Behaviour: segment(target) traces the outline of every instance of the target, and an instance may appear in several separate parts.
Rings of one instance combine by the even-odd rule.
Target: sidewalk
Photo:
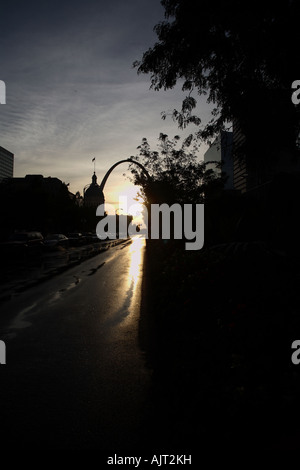
[[[49,252],[44,252],[41,257],[29,259],[25,262],[12,261],[9,265],[2,265],[0,269],[0,302],[10,300],[14,295],[38,284],[82,262],[107,250],[116,245],[129,242],[125,239],[116,239],[87,245],[79,247],[73,247],[66,249],[61,247],[55,251]]]
[[[161,442],[166,446],[186,448],[199,446],[235,450],[240,448],[251,449],[261,448],[266,449],[288,448],[289,443],[299,442],[299,433],[297,427],[300,415],[299,393],[300,387],[300,367],[292,362],[292,343],[300,337],[299,303],[300,262],[298,256],[288,256],[275,251],[266,244],[259,242],[239,242],[210,247],[194,252],[185,251],[157,240],[151,240],[147,244],[143,282],[143,297],[141,313],[142,327],[149,335],[143,342],[146,358],[153,371],[153,408],[150,419],[149,430],[159,422],[156,434],[148,437]]]

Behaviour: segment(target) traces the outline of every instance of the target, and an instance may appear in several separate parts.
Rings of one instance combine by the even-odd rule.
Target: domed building
[[[104,204],[104,196],[103,192],[97,182],[97,177],[95,173],[95,171],[92,177],[92,182],[84,191],[84,205],[87,207],[96,207],[102,204]]]

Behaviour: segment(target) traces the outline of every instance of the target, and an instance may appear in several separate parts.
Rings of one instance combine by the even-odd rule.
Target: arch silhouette
[[[107,172],[103,178],[101,183],[100,186],[101,191],[103,192],[106,182],[110,174],[114,169],[117,166],[122,163],[126,163],[130,162],[135,164],[139,166],[143,171],[146,175],[149,181],[151,180],[151,178],[148,172],[144,166],[140,163],[130,158],[129,158],[127,159],[126,159],[119,161],[113,165],[111,167]]]

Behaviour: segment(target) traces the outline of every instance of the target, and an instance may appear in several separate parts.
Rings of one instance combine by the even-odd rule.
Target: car
[[[97,243],[101,242],[101,241],[97,235],[98,234],[94,233],[91,238],[92,239],[92,243]]]
[[[88,244],[93,243],[93,236],[92,232],[85,232],[82,234],[85,240],[85,244],[86,243]]]
[[[73,233],[68,233],[67,236],[69,240],[70,246],[82,246],[85,242],[85,237],[79,232],[71,232]]]
[[[46,250],[51,250],[56,249],[60,247],[67,248],[69,247],[69,239],[63,234],[48,234],[44,240],[44,246]]]
[[[33,231],[24,231],[20,232],[16,232],[11,235],[8,241],[1,243],[1,252],[4,256],[9,257],[18,257],[26,255],[37,255],[41,254],[44,244],[44,239],[43,235],[39,232]]]

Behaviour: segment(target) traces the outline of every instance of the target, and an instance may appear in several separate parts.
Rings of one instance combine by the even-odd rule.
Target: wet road
[[[0,367],[1,387],[0,391],[1,415],[1,449],[100,449],[105,450],[136,449],[144,445],[140,441],[147,408],[148,391],[150,380],[149,371],[146,367],[138,339],[142,272],[145,240],[136,236],[132,242],[117,246],[20,295],[0,306],[0,338],[6,342],[6,365]]]

